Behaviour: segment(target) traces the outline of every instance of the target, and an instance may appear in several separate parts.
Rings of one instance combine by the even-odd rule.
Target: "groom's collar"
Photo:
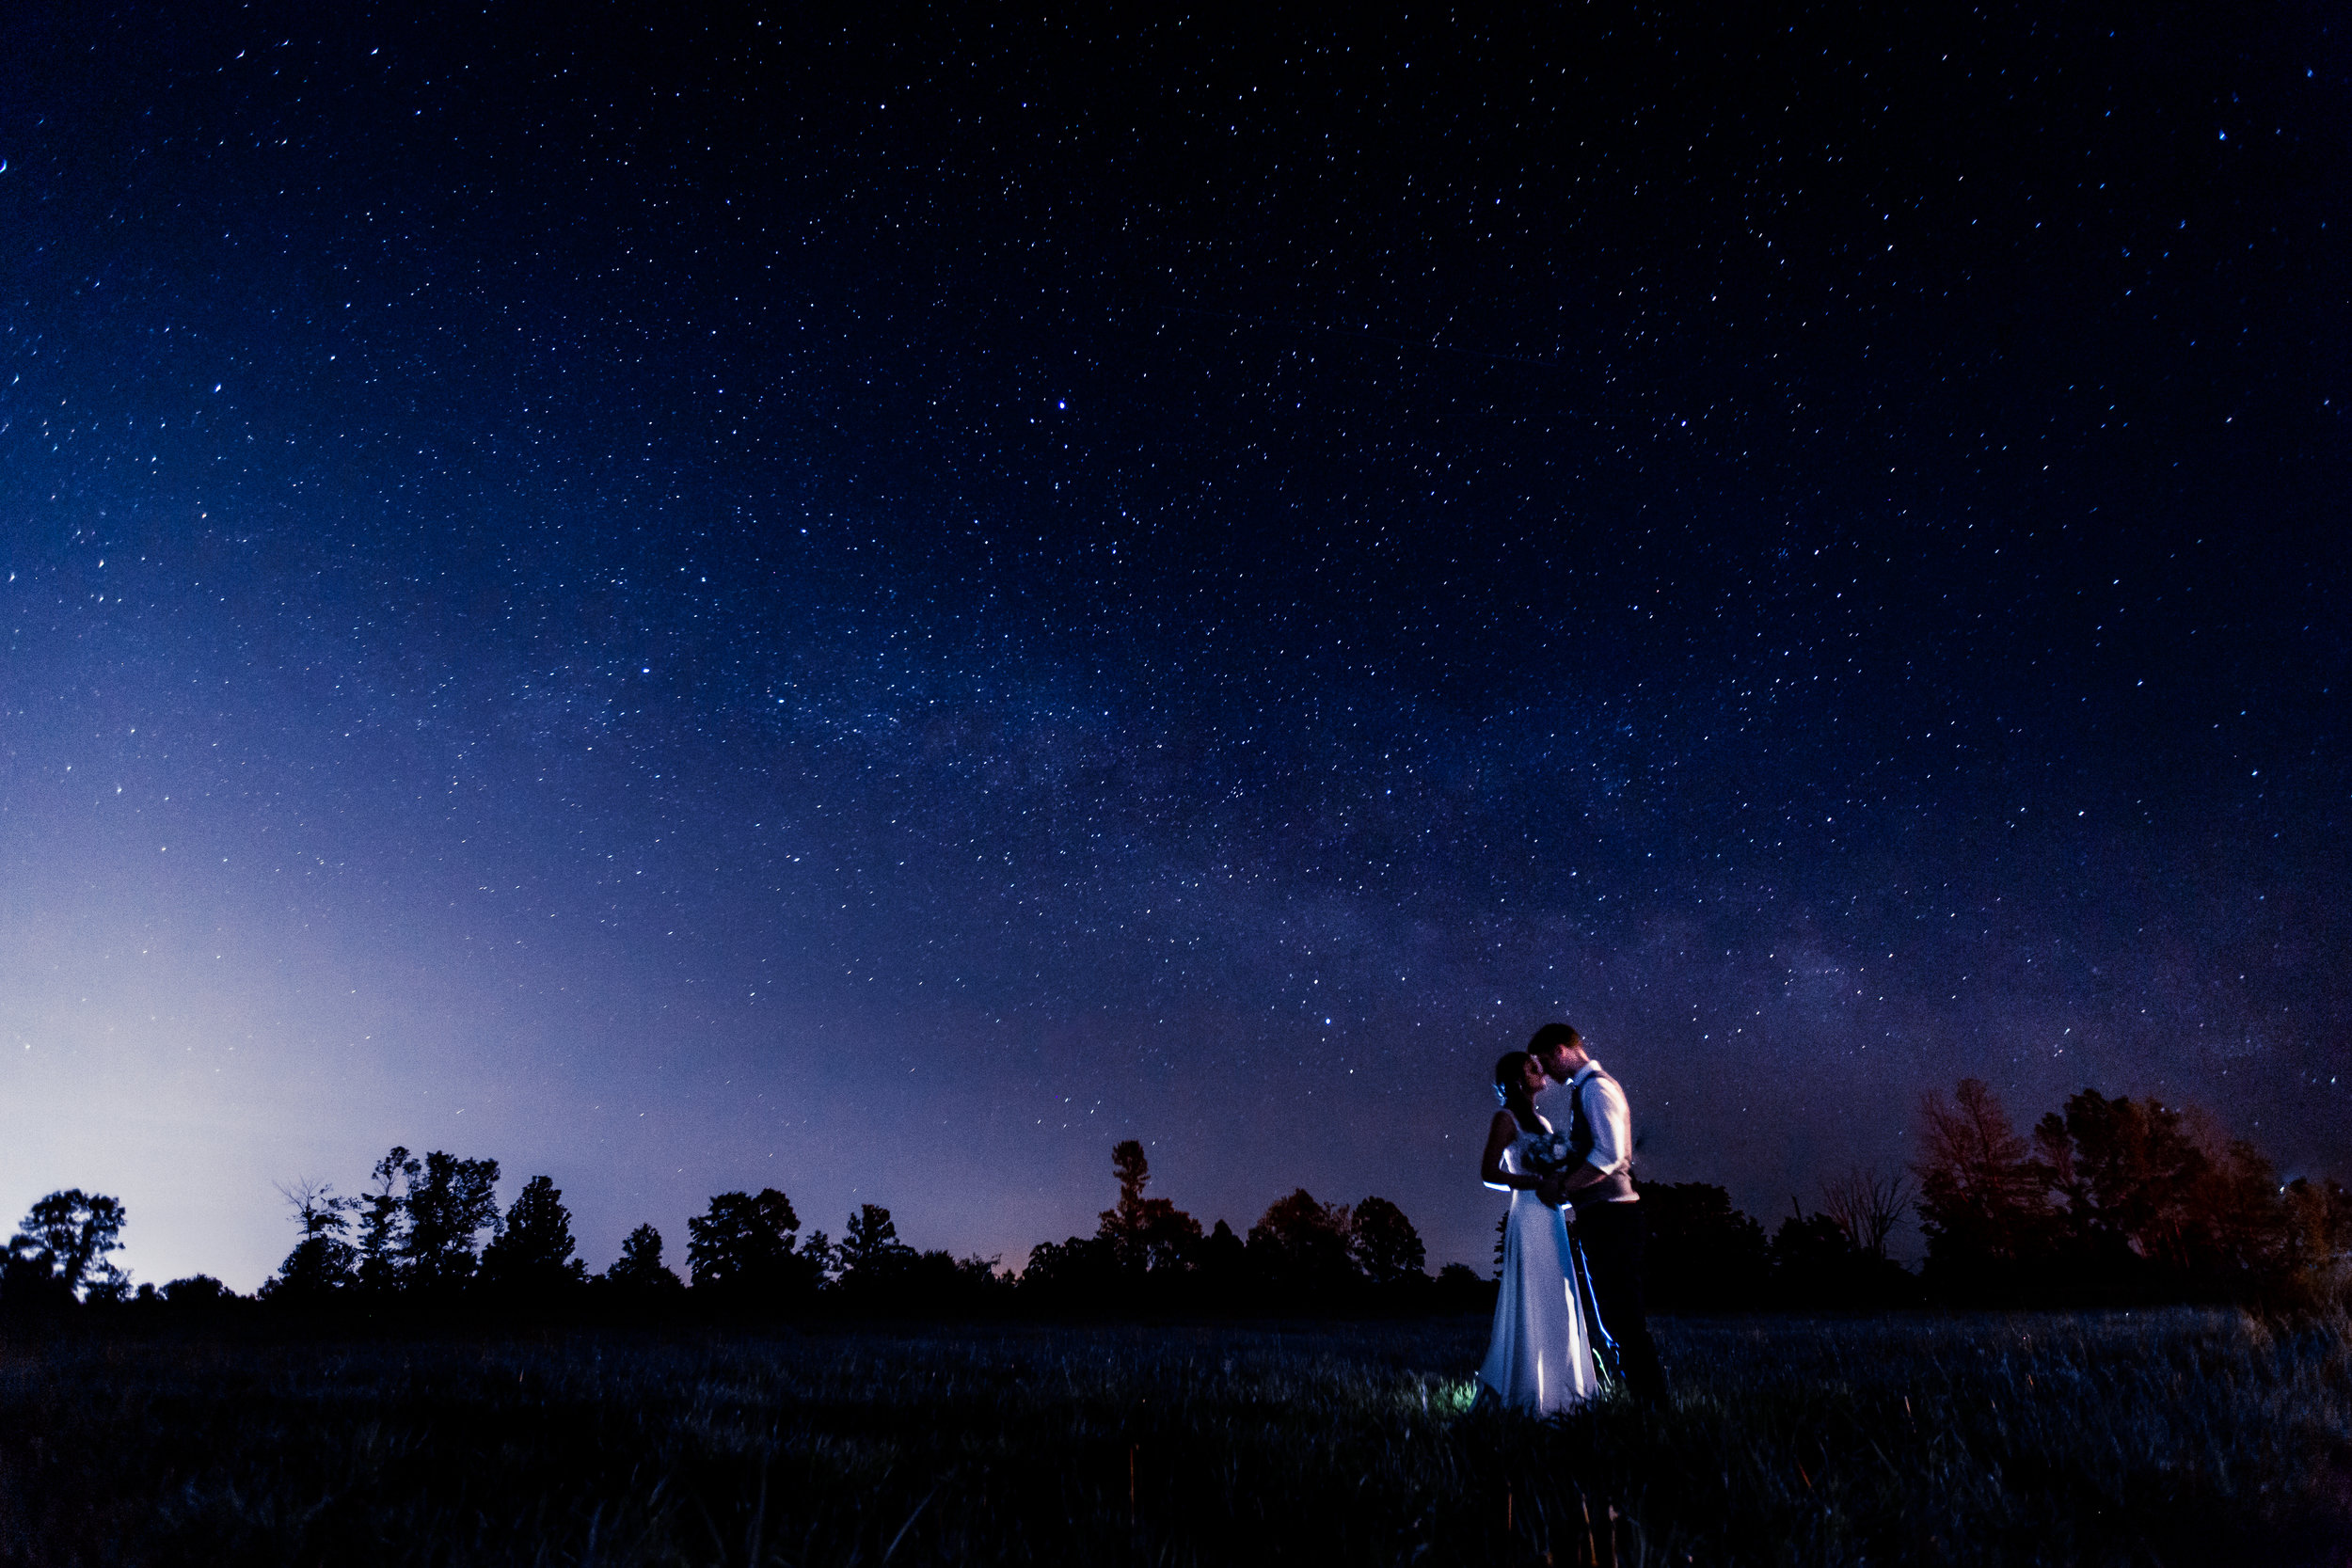
[[[1597,1061],[1588,1056],[1584,1063],[1576,1070],[1566,1082],[1567,1086],[1576,1086],[1588,1077],[1598,1071],[1601,1066]]]

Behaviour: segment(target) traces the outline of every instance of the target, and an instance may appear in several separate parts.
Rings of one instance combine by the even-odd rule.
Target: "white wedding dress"
[[[1563,1216],[1531,1191],[1514,1190],[1506,1223],[1501,1279],[1489,1349],[1478,1377],[1508,1405],[1545,1416],[1575,1407],[1597,1392],[1597,1378],[1582,1319],[1569,1277],[1567,1231]],[[1505,1150],[1502,1164],[1510,1173],[1525,1172],[1524,1152],[1535,1135],[1522,1132]]]

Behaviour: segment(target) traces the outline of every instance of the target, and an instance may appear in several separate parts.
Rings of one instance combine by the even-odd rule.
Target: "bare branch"
[[[1823,1212],[1833,1220],[1856,1250],[1883,1259],[1887,1240],[1911,1205],[1915,1190],[1909,1178],[1899,1175],[1884,1178],[1873,1167],[1857,1166],[1843,1175],[1823,1181]]]

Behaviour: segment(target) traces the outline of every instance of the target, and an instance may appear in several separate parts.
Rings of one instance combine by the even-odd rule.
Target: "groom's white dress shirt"
[[[1566,1084],[1555,1085],[1542,1099],[1556,1102],[1560,1116],[1538,1104],[1557,1128],[1571,1125],[1573,1097],[1582,1094],[1584,1109],[1592,1126],[1593,1147],[1586,1161],[1606,1178],[1629,1170],[1632,1154],[1629,1106],[1621,1087],[1611,1075],[1599,1072],[1598,1062],[1588,1060]],[[1639,1197],[1629,1193],[1604,1200],[1613,1202],[1636,1202]]]

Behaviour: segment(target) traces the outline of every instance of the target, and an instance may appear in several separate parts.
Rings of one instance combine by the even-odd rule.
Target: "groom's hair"
[[[1562,1022],[1546,1023],[1534,1034],[1527,1048],[1528,1053],[1541,1057],[1556,1047],[1578,1048],[1581,1043],[1581,1036],[1572,1024]]]

